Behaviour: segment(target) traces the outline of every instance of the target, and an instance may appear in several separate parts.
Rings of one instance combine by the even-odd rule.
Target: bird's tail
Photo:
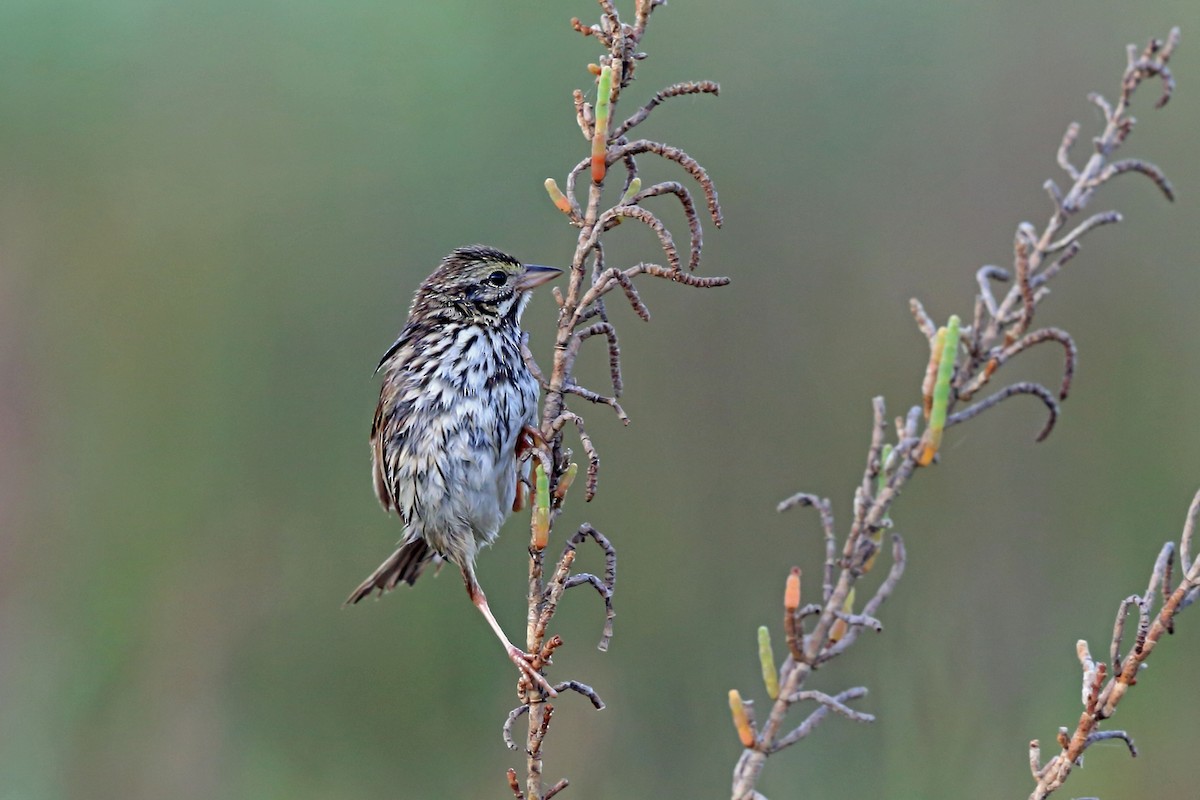
[[[350,596],[346,601],[346,605],[356,603],[376,590],[381,594],[393,589],[402,581],[412,586],[426,565],[436,557],[423,538],[414,538],[401,546],[366,579]]]

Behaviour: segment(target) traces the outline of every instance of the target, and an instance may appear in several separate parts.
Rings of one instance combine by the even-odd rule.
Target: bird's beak
[[[549,281],[561,274],[562,270],[554,267],[535,265],[525,265],[525,270],[516,281],[516,289],[526,291]]]

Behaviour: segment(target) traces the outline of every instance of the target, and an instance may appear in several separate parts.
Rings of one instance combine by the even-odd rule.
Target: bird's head
[[[508,319],[517,324],[533,288],[552,279],[562,272],[557,268],[526,264],[496,249],[479,244],[453,250],[426,280],[418,291],[414,306],[414,312],[424,304],[459,311],[476,322],[497,322]]]

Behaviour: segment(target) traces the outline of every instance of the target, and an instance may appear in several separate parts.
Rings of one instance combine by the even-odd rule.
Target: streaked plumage
[[[412,584],[431,560],[440,557],[459,566],[470,595],[511,653],[515,650],[495,622],[473,572],[478,547],[492,543],[512,509],[518,478],[517,446],[524,428],[536,426],[538,385],[522,359],[520,319],[532,288],[556,276],[560,270],[527,265],[497,250],[477,245],[454,250],[417,290],[405,328],[378,365],[384,380],[371,431],[374,486],[383,507],[400,515],[406,531],[399,547],[347,600],[353,604],[374,591],[384,593],[403,581]]]

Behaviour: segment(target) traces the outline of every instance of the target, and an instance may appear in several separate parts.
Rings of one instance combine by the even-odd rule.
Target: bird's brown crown
[[[528,267],[517,259],[497,249],[482,245],[473,245],[453,250],[420,286],[414,299],[411,316],[426,315],[441,317],[448,314],[476,322],[487,323],[510,317],[515,324],[528,297],[527,291],[557,274],[557,270],[541,267]]]

